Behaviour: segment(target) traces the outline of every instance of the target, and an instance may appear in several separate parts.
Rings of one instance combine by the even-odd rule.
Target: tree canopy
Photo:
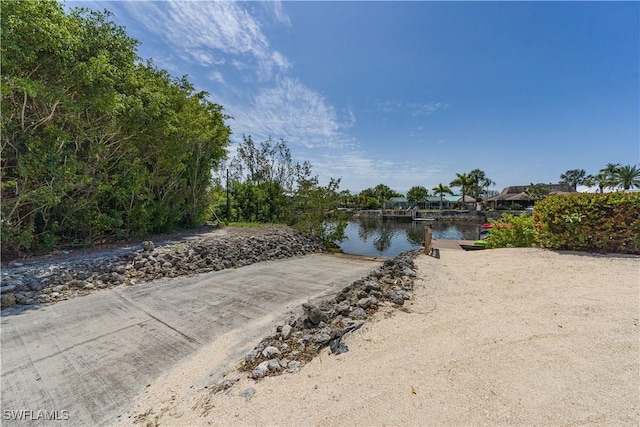
[[[210,94],[196,91],[185,77],[176,78],[137,57],[137,42],[111,21],[109,13],[77,8],[66,14],[59,2],[49,0],[4,2],[1,9],[2,81],[2,206],[1,211],[3,252],[45,249],[58,242],[69,244],[94,243],[108,236],[125,236],[133,233],[162,232],[179,225],[196,224],[207,214],[211,169],[224,159],[230,133],[222,107],[208,100]]]
[[[421,186],[415,186],[411,187],[407,193],[407,199],[410,204],[414,205],[420,202],[425,200],[429,195],[428,191],[425,187]]]

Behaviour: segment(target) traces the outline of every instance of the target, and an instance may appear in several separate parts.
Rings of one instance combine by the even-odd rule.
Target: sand
[[[231,389],[216,393],[195,384],[225,355],[223,342],[212,344],[146,389],[137,400],[135,410],[122,416],[122,420],[139,425],[195,426],[270,425],[332,425],[453,425],[640,425],[640,356],[638,322],[640,307],[640,257],[562,253],[538,249],[501,249],[469,252],[442,249],[438,259],[422,255],[417,258],[418,274],[414,299],[407,304],[407,311],[383,309],[362,328],[343,339],[351,351],[334,357],[325,350],[298,373],[266,378],[257,382],[238,372],[230,372],[226,378],[242,378]],[[247,343],[248,351],[257,343]]]

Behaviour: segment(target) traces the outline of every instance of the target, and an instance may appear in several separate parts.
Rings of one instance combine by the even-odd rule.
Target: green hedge
[[[590,194],[552,195],[536,203],[533,215],[533,222],[538,244],[545,248],[616,253],[640,254],[640,193],[630,193],[617,192],[601,194]]]

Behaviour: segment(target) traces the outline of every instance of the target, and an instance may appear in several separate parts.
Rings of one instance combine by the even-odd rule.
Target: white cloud
[[[309,148],[318,147],[341,147],[350,143],[341,131],[352,123],[353,117],[349,116],[344,126],[339,120],[333,107],[327,104],[322,96],[309,88],[296,79],[290,78],[282,78],[275,81],[274,85],[260,89],[249,103],[236,106],[230,106],[226,109],[235,119],[231,126],[238,134],[250,134],[257,138],[265,138],[269,136],[276,138],[283,138],[293,144],[299,144]]]
[[[242,56],[245,62],[247,57],[256,62],[261,75],[270,75],[276,70],[290,68],[289,62],[282,55],[272,49],[257,20],[236,2],[228,1],[207,1],[197,2],[163,1],[161,2],[132,2],[123,4],[130,13],[152,33],[170,46],[182,60],[204,66],[220,64],[224,59],[224,55]],[[283,12],[279,15],[282,20],[285,16]],[[277,9],[282,7],[273,5]]]
[[[393,190],[405,193],[412,187],[416,185],[431,186],[431,182],[435,182],[443,169],[441,165],[434,163],[427,165],[409,160],[405,161],[398,161],[370,158],[365,151],[350,151],[342,153],[326,154],[321,157],[311,160],[315,172],[324,177],[342,178],[341,188],[358,192],[381,183],[394,182]]]
[[[357,118],[349,108],[341,109],[339,114],[323,95],[294,77],[295,71],[290,60],[271,45],[264,29],[277,25],[292,25],[281,2],[240,3],[231,1],[164,1],[160,2],[129,2],[121,4],[129,14],[167,48],[162,52],[163,66],[170,60],[169,68],[178,69],[187,65],[196,65],[190,69],[200,72],[200,67],[205,68],[202,76],[211,82],[223,85],[216,91],[216,99],[211,100],[224,106],[226,112],[234,118],[229,121],[236,140],[243,134],[251,135],[258,141],[270,137],[284,139],[292,145],[309,148],[327,147],[342,148],[353,146],[353,141],[344,135],[345,130],[354,125]]]
[[[283,3],[280,1],[259,1],[254,3],[259,5],[263,7],[263,9],[279,23],[287,26],[291,26],[291,22],[289,17],[285,11],[283,7]]]
[[[218,71],[215,71],[209,74],[209,80],[219,83],[224,85],[225,83],[224,77],[223,77],[222,73]]]

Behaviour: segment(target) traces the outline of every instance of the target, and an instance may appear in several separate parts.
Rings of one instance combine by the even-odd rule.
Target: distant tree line
[[[494,181],[487,177],[485,172],[479,169],[475,169],[467,173],[456,173],[456,178],[447,185],[440,183],[431,189],[434,196],[439,196],[442,202],[444,195],[448,194],[453,195],[452,188],[459,188],[463,196],[471,196],[476,200],[480,200],[487,197],[489,193],[489,188],[495,185]],[[351,194],[348,190],[341,193],[341,205],[359,209],[380,209],[384,202],[394,197],[405,197],[405,195],[390,188],[384,184],[379,184],[372,188],[368,188],[356,194]],[[426,187],[417,185],[410,188],[406,194],[407,201],[412,205],[414,205],[425,200],[432,195]]]
[[[622,166],[618,163],[608,163],[594,175],[588,175],[584,169],[577,169],[569,170],[560,175],[561,183],[569,185],[576,191],[578,185],[584,185],[590,187],[598,186],[598,190],[601,194],[605,189],[622,189],[627,190],[636,188],[640,188],[640,168],[634,165],[628,165]]]
[[[222,107],[207,100],[207,92],[197,92],[185,77],[177,79],[137,56],[137,42],[111,21],[108,13],[79,8],[66,13],[58,2],[50,0],[3,2],[1,10],[1,49],[2,54],[1,101],[2,197],[1,216],[3,253],[52,248],[56,243],[81,244],[99,242],[105,237],[166,231],[178,226],[194,225],[209,215],[211,170],[224,159],[230,133]]]

